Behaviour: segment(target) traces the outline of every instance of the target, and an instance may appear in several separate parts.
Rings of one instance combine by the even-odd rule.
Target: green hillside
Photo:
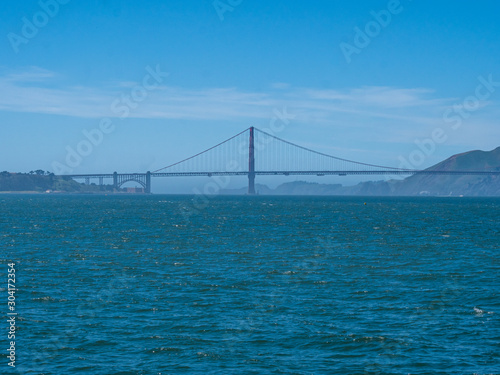
[[[459,195],[470,196],[500,196],[500,176],[494,176],[452,175],[415,175],[407,178],[395,186],[395,192],[398,195],[426,195],[455,196]],[[500,171],[500,146],[494,150],[488,152],[477,150],[455,155],[427,169],[428,170],[461,171],[473,170],[480,171]]]
[[[5,171],[0,173],[0,192],[19,192],[23,191],[38,192],[44,192],[48,190],[59,192],[75,193],[112,192],[114,187],[110,185],[98,186],[94,184],[88,185],[77,182],[68,177],[62,177],[40,170],[39,170],[28,173],[10,173]]]

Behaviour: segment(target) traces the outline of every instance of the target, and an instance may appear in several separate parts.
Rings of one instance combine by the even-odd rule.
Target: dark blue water
[[[0,197],[0,252],[2,287],[7,283],[7,263],[16,262],[17,294],[16,369],[7,367],[6,317],[2,325],[0,373],[47,374],[469,374],[500,374],[500,313],[499,282],[500,199],[410,198],[220,197],[216,198],[157,196],[63,196],[23,195]],[[7,311],[7,293],[3,287],[0,304],[4,318]]]

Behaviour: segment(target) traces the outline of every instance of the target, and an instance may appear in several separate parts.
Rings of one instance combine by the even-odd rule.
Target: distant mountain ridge
[[[436,195],[441,196],[445,195],[484,196],[500,196],[500,176],[455,175],[415,175],[407,178],[397,185],[395,192],[399,195]],[[447,159],[427,169],[431,171],[435,170],[450,171],[500,171],[500,147],[490,151],[484,151],[476,150],[454,155]]]
[[[282,184],[275,189],[271,189],[264,185],[257,185],[256,190],[263,195],[354,195],[377,196],[417,196],[421,195],[434,196],[500,196],[500,176],[456,175],[433,175],[419,174],[408,177],[403,180],[377,181],[362,182],[354,186],[343,186],[339,184],[323,184],[299,181]],[[500,146],[491,151],[484,151],[476,150],[454,155],[447,159],[425,170],[458,171],[500,171]],[[246,194],[246,188],[231,190],[225,190],[221,194]]]

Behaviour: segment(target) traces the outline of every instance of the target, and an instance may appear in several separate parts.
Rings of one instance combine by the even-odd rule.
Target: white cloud
[[[279,90],[286,90],[291,88],[291,85],[287,83],[281,82],[276,82],[271,85],[271,88]]]
[[[17,72],[4,75],[3,80],[11,82],[21,83],[24,82],[40,82],[48,80],[57,76],[54,72],[41,68],[33,66],[21,72]]]
[[[433,90],[422,88],[365,87],[337,90],[309,88],[292,88],[289,84],[275,83],[268,93],[243,91],[236,88],[216,88],[190,89],[168,86],[168,78],[157,89],[148,92],[148,97],[130,110],[129,117],[147,119],[215,120],[226,121],[257,119],[268,119],[272,108],[287,108],[297,116],[297,121],[308,125],[323,126],[334,126],[354,132],[375,125],[388,141],[401,139],[393,135],[417,136],[425,129],[443,125],[443,115],[445,108],[460,101],[455,98],[436,98]],[[55,73],[35,66],[24,71],[0,75],[0,111],[7,111],[61,115],[88,118],[118,117],[111,109],[111,104],[125,95],[129,95],[136,82],[118,82],[105,87],[63,86],[61,77]],[[482,102],[484,112],[492,119],[496,108]],[[488,121],[484,121],[486,128],[494,126]]]

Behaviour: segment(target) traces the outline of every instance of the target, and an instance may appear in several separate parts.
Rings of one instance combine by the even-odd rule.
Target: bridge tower
[[[249,167],[248,178],[249,182],[248,187],[248,194],[250,195],[254,195],[256,194],[255,189],[255,168],[254,145],[254,127],[250,127],[249,151]]]

